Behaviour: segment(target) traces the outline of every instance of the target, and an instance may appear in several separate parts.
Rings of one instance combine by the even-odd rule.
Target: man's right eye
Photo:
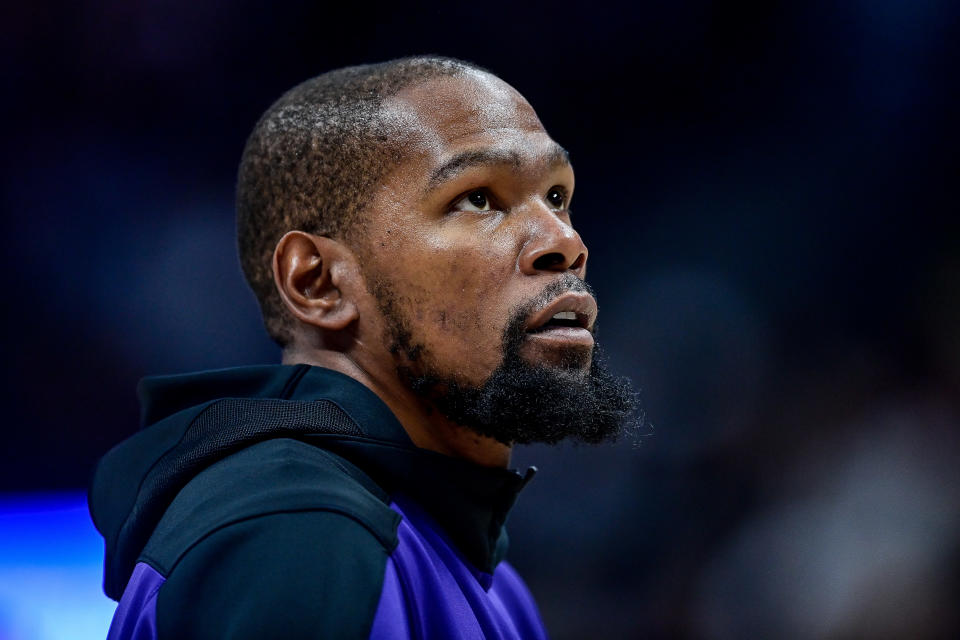
[[[455,210],[472,211],[489,211],[491,208],[486,192],[478,189],[470,192],[454,203],[452,208]]]

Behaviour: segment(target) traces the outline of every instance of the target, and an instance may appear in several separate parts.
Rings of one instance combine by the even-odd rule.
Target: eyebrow
[[[480,149],[464,151],[454,156],[445,162],[432,173],[428,185],[429,191],[469,169],[480,167],[490,167],[507,165],[518,167],[523,163],[520,154],[515,150]],[[554,143],[550,151],[547,155],[547,164],[549,168],[570,165],[569,153],[558,144]]]

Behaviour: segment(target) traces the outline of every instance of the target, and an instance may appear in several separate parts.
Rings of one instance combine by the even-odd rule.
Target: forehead
[[[422,129],[433,129],[441,138],[449,140],[476,132],[504,128],[511,129],[544,130],[532,107],[515,89],[495,76],[480,71],[470,70],[456,76],[433,78],[406,88],[388,101],[388,106],[403,112],[413,120],[409,124],[420,124]]]
[[[383,107],[387,117],[402,131],[407,142],[405,149],[405,165],[411,163],[430,176],[431,168],[442,164],[453,156],[468,151],[494,152],[513,159],[518,164],[553,163],[562,151],[549,137],[532,107],[515,89],[495,76],[472,70],[456,76],[434,78],[407,88],[388,100]]]

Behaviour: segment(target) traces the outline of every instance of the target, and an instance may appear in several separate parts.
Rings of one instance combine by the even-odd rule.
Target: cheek
[[[506,314],[504,291],[509,274],[474,260],[454,258],[432,265],[425,265],[407,281],[414,284],[411,301],[417,321],[437,332],[437,337],[489,339],[488,331],[501,331]]]
[[[496,261],[478,259],[474,256],[459,256],[448,261],[437,269],[437,277],[434,289],[437,301],[441,301],[446,313],[445,324],[450,324],[452,329],[466,330],[479,329],[499,316],[506,285],[509,281],[510,271]]]
[[[435,362],[444,366],[479,370],[497,366],[502,358],[502,334],[511,314],[510,284],[515,281],[520,241],[511,225],[492,225],[490,220],[477,218],[471,223],[462,220],[427,234],[413,225],[393,228],[375,253],[378,270],[388,276],[415,326],[411,328],[415,340],[422,342]]]
[[[417,325],[413,330],[415,339],[422,342],[433,365],[446,371],[456,371],[475,383],[484,380],[502,361],[502,335],[510,314],[511,306],[506,296],[514,262],[508,261],[509,268],[504,268],[502,260],[481,259],[474,253],[470,255],[445,253],[441,259],[423,261],[419,268],[403,274],[412,286],[407,289],[410,295],[408,308]]]

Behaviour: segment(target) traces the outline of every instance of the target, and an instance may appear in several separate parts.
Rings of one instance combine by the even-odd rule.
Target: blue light
[[[84,492],[64,492],[58,493],[10,494],[0,495],[0,640],[104,640],[116,604],[105,596],[101,590],[103,542],[90,520]]]

